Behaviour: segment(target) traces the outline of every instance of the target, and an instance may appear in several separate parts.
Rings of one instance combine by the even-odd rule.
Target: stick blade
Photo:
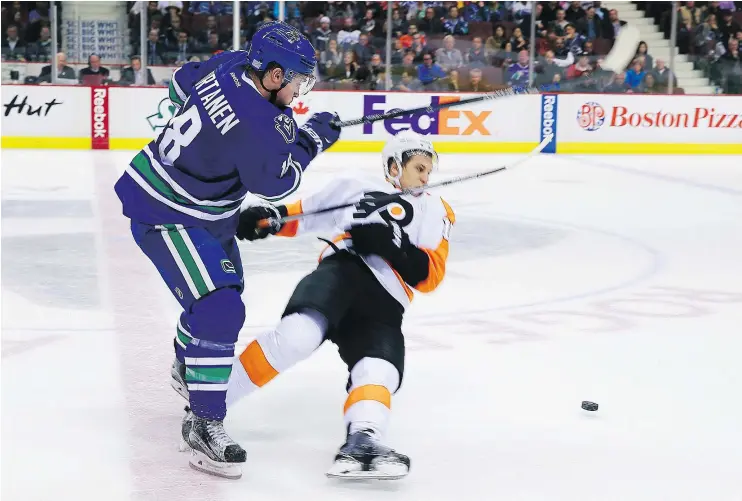
[[[635,25],[627,24],[621,28],[619,35],[616,39],[613,48],[606,57],[601,65],[603,69],[617,73],[624,71],[630,63],[635,55],[639,44],[641,40],[641,35],[639,29]]]

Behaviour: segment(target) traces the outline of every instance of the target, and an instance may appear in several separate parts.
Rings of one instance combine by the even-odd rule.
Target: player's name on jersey
[[[214,72],[211,72],[198,82],[195,87],[205,110],[222,135],[225,135],[229,130],[240,122],[222,91]]]

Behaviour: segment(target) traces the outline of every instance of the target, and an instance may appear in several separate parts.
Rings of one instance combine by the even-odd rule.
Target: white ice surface
[[[512,172],[439,190],[456,212],[447,278],[437,292],[416,298],[405,322],[408,349],[403,388],[394,398],[388,443],[412,458],[412,473],[403,481],[350,484],[323,477],[345,434],[341,422],[347,372],[332,344],[229,411],[227,429],[249,452],[241,481],[220,480],[191,470],[177,445],[183,403],[168,385],[177,304],[132,239],[111,186],[133,153],[2,151],[2,158],[2,496],[3,501],[58,500],[446,500],[716,500],[742,499],[742,157],[538,157]],[[239,346],[276,321],[297,280],[313,268],[320,243],[310,238],[276,239],[245,247],[247,322]],[[327,154],[310,169],[300,194],[312,190],[342,171],[379,169],[377,155]],[[513,156],[442,156],[440,178],[498,166]],[[598,401],[601,410],[591,414],[579,408],[582,400]]]

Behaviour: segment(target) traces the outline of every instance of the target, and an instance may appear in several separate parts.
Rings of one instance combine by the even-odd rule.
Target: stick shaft
[[[413,195],[421,192],[487,176],[507,170],[511,170],[518,165],[524,162],[542,151],[553,139],[553,135],[545,137],[538,146],[527,155],[517,160],[509,165],[505,165],[492,169],[473,174],[455,177],[447,180],[429,184],[422,188],[413,188],[402,190],[396,193],[374,199],[374,204],[381,205],[391,202],[404,195]],[[358,204],[358,201],[353,201],[326,207],[313,211],[285,217],[279,220],[282,224],[290,221],[352,207]],[[262,228],[266,228],[271,225],[269,219],[264,219],[258,222],[258,227]]]

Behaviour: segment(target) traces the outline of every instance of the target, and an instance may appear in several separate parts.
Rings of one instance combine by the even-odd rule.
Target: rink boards
[[[331,152],[379,152],[387,138],[400,130],[409,129],[431,136],[440,153],[522,153],[530,151],[549,133],[555,134],[556,139],[544,153],[584,154],[742,154],[742,96],[594,94],[545,94],[509,97],[346,128]],[[172,117],[173,109],[169,101],[167,88],[137,87],[100,87],[5,85],[3,91],[2,148],[109,149],[137,150],[156,136]],[[337,111],[344,120],[398,109],[431,106],[476,96],[472,94],[315,91],[293,103],[294,116],[299,124],[318,111]]]

